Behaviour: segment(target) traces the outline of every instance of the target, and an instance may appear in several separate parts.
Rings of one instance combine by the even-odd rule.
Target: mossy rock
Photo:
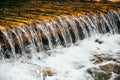
[[[79,14],[84,15],[86,13],[92,13],[99,12],[97,13],[101,12],[105,13],[110,10],[120,10],[120,3],[109,3],[103,4],[104,3],[83,2],[70,2],[68,0],[64,0],[67,1],[69,2],[66,2],[58,2],[54,1],[34,0],[15,0],[9,1],[11,0],[4,0],[6,1],[2,0],[5,2],[1,2],[0,5],[1,5],[0,10],[0,26],[4,27],[17,26],[21,26],[22,23],[29,24],[29,23],[34,21],[37,20],[43,21],[47,19],[53,19],[53,15],[54,16],[58,17],[56,16],[69,15],[77,15]],[[40,4],[37,4],[38,3]],[[86,5],[88,6],[85,6]]]

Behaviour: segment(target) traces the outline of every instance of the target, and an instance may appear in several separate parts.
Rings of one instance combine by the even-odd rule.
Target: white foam
[[[45,77],[47,78],[45,80],[93,80],[93,79],[90,75],[86,73],[86,69],[87,69],[94,66],[94,67],[98,65],[94,65],[90,60],[93,56],[93,55],[98,54],[108,54],[115,55],[120,52],[120,35],[117,34],[109,36],[107,35],[105,35],[93,36],[89,38],[85,39],[81,41],[76,42],[75,44],[68,48],[58,48],[54,50],[54,52],[49,51],[45,52],[41,52],[34,54],[33,53],[34,57],[31,59],[29,59],[25,61],[19,60],[15,62],[11,62],[5,61],[7,62],[1,62],[0,65],[0,80],[44,80],[42,75],[42,70],[46,68],[47,68],[51,69],[54,73],[54,76]],[[97,39],[98,39],[104,43],[101,44],[94,41]],[[46,54],[48,54],[49,52],[50,56]],[[104,64],[106,63],[108,62],[104,62]],[[39,60],[38,58],[39,56]]]

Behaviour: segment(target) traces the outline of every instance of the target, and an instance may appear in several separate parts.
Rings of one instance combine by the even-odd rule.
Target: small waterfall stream
[[[0,41],[2,45],[0,45],[0,59],[7,58],[18,58],[17,55],[17,54],[22,55],[29,54],[33,51],[34,52],[39,52],[43,50],[48,50],[48,49],[52,50],[53,49],[57,46],[61,46],[68,47],[74,43],[75,42],[83,39],[93,35],[104,34],[118,34],[120,29],[120,11],[113,11],[111,10],[105,14],[99,13],[101,14],[87,14],[84,16],[64,16],[57,18],[54,20],[50,20],[47,22],[40,22],[32,23],[29,25],[24,25],[21,27],[15,27],[12,29],[7,29],[1,30],[2,36],[1,40]]]

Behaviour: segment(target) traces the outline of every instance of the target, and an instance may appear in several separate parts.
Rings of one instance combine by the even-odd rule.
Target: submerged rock
[[[95,64],[99,64],[103,62],[103,60],[101,59],[102,58],[96,55],[95,54],[93,59],[90,60]]]
[[[95,68],[97,67],[87,69],[87,71],[94,79],[95,80],[120,80],[120,65],[116,63],[117,64],[113,63],[108,63],[110,64],[100,65],[99,68]],[[112,73],[117,74],[117,76],[115,75],[116,76],[112,75],[114,74]],[[111,77],[113,76],[114,76],[115,77]]]
[[[95,42],[101,44],[104,42],[102,41],[101,41],[98,39],[96,39]]]
[[[113,79],[116,80],[120,80],[120,74],[119,76],[117,76]]]
[[[43,75],[41,76],[43,76],[43,80],[46,80],[46,77],[54,76],[56,73],[56,72],[49,68],[46,68],[42,70]]]
[[[49,76],[53,76],[55,74],[54,71],[53,71],[50,69],[45,69],[41,72],[43,72],[43,75],[44,77]]]
[[[113,72],[117,74],[120,74],[120,65],[116,64],[105,64],[107,65],[102,65],[101,64],[100,69],[106,72],[111,74]]]
[[[109,75],[111,74],[109,74],[104,71],[102,71],[96,68],[91,68],[86,71],[95,79],[93,80],[109,80],[111,76]]]
[[[103,62],[109,61],[113,61],[119,63],[120,63],[120,56],[119,58],[120,54],[118,53],[114,54],[116,55],[105,54],[101,54],[93,55],[93,58],[90,60],[95,64],[99,64]]]

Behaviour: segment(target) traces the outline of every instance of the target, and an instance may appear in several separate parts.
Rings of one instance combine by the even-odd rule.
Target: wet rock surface
[[[96,68],[91,68],[93,69],[88,69],[87,71],[94,79],[95,80],[109,80],[110,79],[110,75],[107,73],[103,71]]]
[[[24,1],[20,1],[22,0],[18,1],[13,0],[5,3],[0,3],[0,26],[6,27],[7,27],[11,28],[9,27],[19,26],[17,25],[21,26],[25,23],[28,24],[32,22],[38,20],[43,21],[45,20],[46,22],[46,19],[50,19],[62,15],[81,15],[85,14],[89,12],[92,13],[96,12],[100,13],[101,12],[105,13],[109,10],[111,9],[115,10],[118,9],[119,11],[120,7],[119,8],[120,4],[120,3],[102,3],[94,2],[96,3],[92,2],[65,2],[49,1],[48,0],[46,1],[42,0],[44,1],[38,0],[31,0],[26,2]],[[86,5],[88,6],[85,6]],[[1,27],[0,28],[1,30]]]
[[[117,74],[120,74],[120,65],[118,64],[108,64],[100,66],[100,68],[101,70],[106,72],[110,74],[113,72]]]
[[[87,69],[87,72],[92,76],[94,80],[120,80],[120,65],[114,64],[106,64],[101,66],[99,67],[101,68],[93,68]],[[113,73],[117,74],[118,75],[113,77],[115,78],[112,78],[112,74],[113,76],[112,72]]]
[[[117,53],[113,55],[107,54],[102,54],[94,55],[94,59],[91,59],[91,60],[93,63],[98,65],[97,69],[96,67],[95,67],[87,69],[87,72],[96,80],[120,80],[120,58],[119,60],[120,54],[118,53]],[[112,63],[108,63],[104,64],[104,62],[110,62],[108,61],[112,61]],[[114,72],[114,74],[117,74],[113,77],[112,77]]]
[[[101,54],[93,55],[93,59],[90,60],[95,64],[97,64],[108,61],[113,61],[119,63],[120,63],[120,53],[116,53],[115,55],[107,54]]]
[[[95,42],[101,44],[104,42],[102,41],[101,41],[98,39],[96,39]]]
[[[120,80],[120,74],[119,76],[117,76],[113,79],[116,80]]]

